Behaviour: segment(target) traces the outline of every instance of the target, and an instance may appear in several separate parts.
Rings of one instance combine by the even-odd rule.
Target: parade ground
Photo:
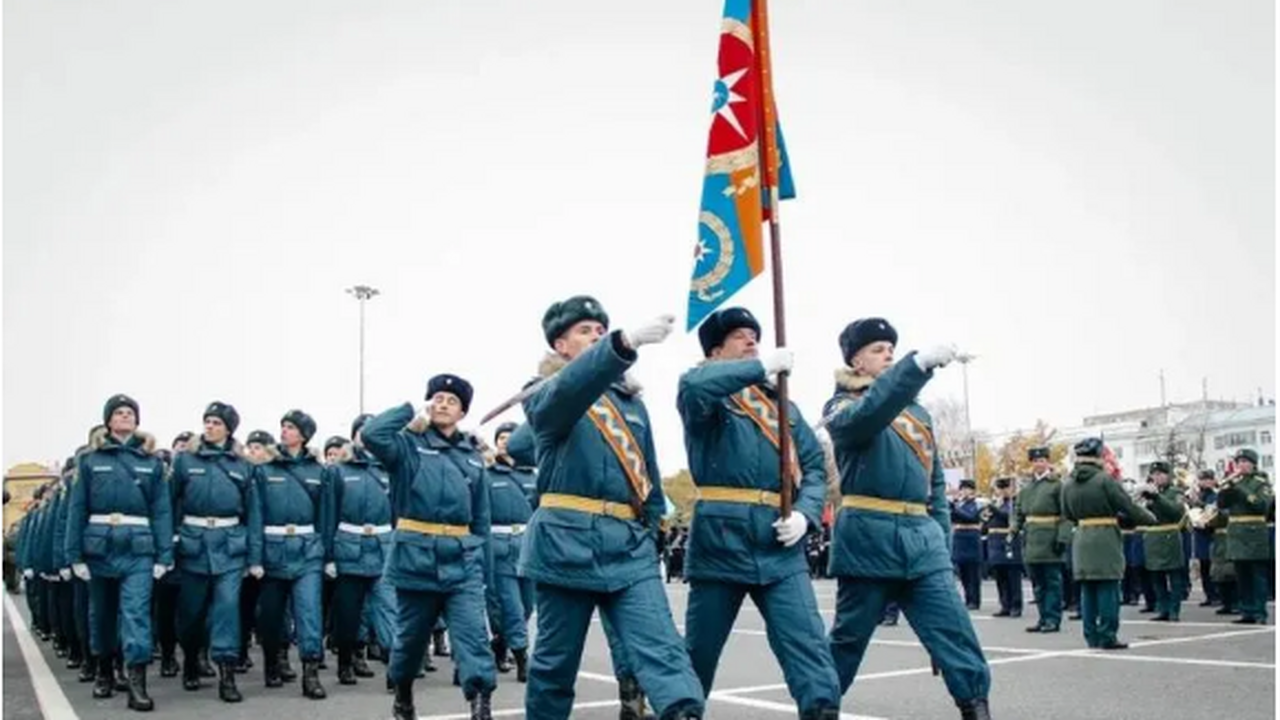
[[[1127,651],[1105,653],[1085,650],[1079,623],[1065,620],[1061,634],[1027,634],[1023,627],[1035,623],[1029,585],[1025,587],[1028,602],[1022,619],[994,619],[995,587],[985,584],[983,609],[971,613],[992,669],[992,717],[1010,720],[1079,720],[1108,717],[1129,720],[1173,720],[1182,718],[1275,719],[1275,627],[1238,626],[1197,603],[1203,598],[1194,591],[1178,624],[1152,622],[1135,607],[1124,607],[1121,638],[1132,645]],[[380,720],[390,716],[391,697],[385,692],[381,664],[372,664],[379,675],[356,686],[338,686],[335,675],[336,661],[331,654],[321,678],[330,696],[322,702],[303,699],[298,682],[270,691],[262,685],[259,649],[253,649],[257,667],[238,681],[246,701],[232,705],[218,701],[213,679],[199,693],[183,692],[179,678],[159,678],[154,664],[148,680],[157,718]],[[80,684],[49,644],[38,642],[30,632],[24,597],[5,595],[3,717],[7,720],[111,720],[140,717],[126,708],[123,693],[103,702],[91,699],[91,684]],[[844,699],[842,717],[866,720],[931,720],[958,716],[941,679],[932,676],[929,659],[904,618],[897,627],[879,627],[857,682]],[[747,601],[727,645],[708,709],[709,718],[757,719],[795,717],[795,710],[769,648],[761,617]],[[608,651],[597,621],[583,657],[574,718],[617,718],[616,691]],[[466,719],[465,703],[450,682],[452,663],[441,658],[438,671],[417,683],[416,704],[421,720]],[[494,717],[523,717],[523,687],[510,674],[501,676],[494,698]],[[835,582],[816,582],[819,605],[828,624],[835,606]],[[688,585],[668,584],[668,590],[677,623],[682,624]]]

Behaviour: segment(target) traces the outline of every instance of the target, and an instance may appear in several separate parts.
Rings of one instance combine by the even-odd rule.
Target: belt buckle
[[[122,513],[114,512],[108,515],[108,524],[112,526],[117,526],[121,524],[122,520]]]
[[[370,524],[364,524],[362,530],[363,535],[368,536],[372,536],[374,533],[374,527]]]
[[[602,508],[603,514],[617,517],[614,514],[613,508],[617,506],[617,503],[611,502],[613,501],[602,500]]]
[[[296,526],[292,524],[285,525],[285,532],[286,536],[294,536],[296,532]]]
[[[206,527],[209,529],[216,529],[216,518],[212,517],[208,517],[206,520]]]

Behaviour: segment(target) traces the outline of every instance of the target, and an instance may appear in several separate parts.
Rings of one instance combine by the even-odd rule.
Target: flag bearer
[[[519,576],[517,567],[526,527],[533,513],[528,497],[528,486],[533,485],[536,496],[536,472],[531,468],[517,465],[506,451],[508,437],[515,428],[515,424],[503,424],[495,433],[496,456],[487,476],[491,498],[492,525],[490,538],[494,562],[494,588],[490,600],[490,620],[495,629],[492,647],[499,672],[508,672],[511,668],[505,659],[509,647],[515,660],[518,682],[527,682],[528,646],[527,622],[531,611],[532,598],[529,584]]]
[[[976,482],[972,479],[962,479],[959,483],[959,494],[951,508],[952,546],[952,560],[958,572],[962,587],[966,608],[976,610],[981,607],[982,530],[980,508],[975,498]]]
[[[1185,504],[1181,492],[1171,481],[1171,467],[1166,461],[1156,461],[1151,464],[1149,470],[1150,484],[1143,489],[1142,496],[1147,507],[1157,519],[1157,524],[1144,527],[1142,532],[1146,568],[1152,574],[1159,614],[1152,619],[1156,621],[1178,622],[1183,594],[1182,575],[1184,560],[1181,532],[1186,516]]]
[[[550,379],[525,402],[524,410],[536,439],[542,495],[527,532],[520,566],[537,584],[538,630],[526,693],[526,715],[549,720],[567,718],[571,711],[575,684],[590,618],[597,608],[619,637],[628,663],[662,719],[702,717],[704,696],[671,615],[658,568],[656,535],[665,504],[647,409],[625,373],[636,360],[638,347],[663,341],[670,334],[674,320],[668,315],[630,331],[607,332],[609,318],[597,301],[583,295],[553,304],[543,316],[544,336],[554,352],[540,368]]]
[[[790,406],[789,427],[795,452],[788,463],[796,486],[795,503],[787,519],[780,516],[780,466],[777,398],[769,378],[792,367],[792,353],[782,348],[759,360],[759,323],[747,309],[735,307],[713,312],[698,329],[705,361],[681,377],[677,399],[692,474],[700,492],[690,533],[685,573],[690,582],[685,641],[704,693],[710,695],[718,662],[744,598],[749,595],[763,616],[771,647],[781,666],[790,692],[804,720],[838,717],[841,695],[808,570],[803,539],[808,532],[820,528],[827,487],[824,450],[796,407]]]
[[[99,666],[94,696],[102,699],[113,695],[113,658],[120,643],[128,673],[129,708],[148,712],[155,706],[146,689],[146,667],[152,656],[151,615],[150,599],[154,581],[168,572],[173,563],[171,501],[161,462],[151,454],[154,440],[138,431],[139,407],[136,401],[123,394],[110,397],[104,405],[103,417],[107,430],[99,444],[81,457],[70,498],[67,520],[65,554],[75,576],[89,583],[91,647]]]
[[[837,391],[824,410],[841,478],[841,508],[834,531],[831,572],[838,580],[836,615],[829,638],[842,693],[852,684],[872,634],[889,600],[897,602],[939,668],[964,720],[987,720],[990,673],[972,625],[954,584],[949,549],[950,523],[945,480],[935,443],[931,417],[915,400],[936,369],[947,365],[958,355],[953,347],[938,347],[922,353],[911,353],[894,365],[897,332],[882,318],[867,318],[850,323],[839,336],[845,365],[837,373]]]

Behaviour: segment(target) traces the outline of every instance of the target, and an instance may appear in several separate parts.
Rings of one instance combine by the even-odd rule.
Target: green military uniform
[[[1155,589],[1158,614],[1153,620],[1160,621],[1178,621],[1184,587],[1183,569],[1185,558],[1181,537],[1181,531],[1185,524],[1186,512],[1185,503],[1179,489],[1170,483],[1156,493],[1147,496],[1149,509],[1156,519],[1156,524],[1141,528],[1146,567],[1151,576]]]
[[[1218,511],[1205,525],[1213,530],[1213,539],[1211,545],[1211,580],[1218,586],[1223,606],[1215,613],[1222,615],[1234,614],[1238,599],[1235,567],[1228,557],[1228,516]]]
[[[1138,526],[1156,523],[1155,516],[1135,503],[1117,482],[1113,481],[1101,466],[1100,455],[1103,443],[1097,438],[1089,438],[1076,445],[1077,464],[1061,491],[1063,516],[1078,525],[1073,545],[1074,577],[1081,587],[1081,611],[1086,642],[1090,648],[1121,649],[1128,647],[1117,640],[1120,611],[1119,582],[1124,576],[1125,565],[1123,537],[1116,517],[1121,513]]]
[[[1071,541],[1071,525],[1062,521],[1061,504],[1062,483],[1056,475],[1050,473],[1032,480],[1018,493],[1013,521],[1013,533],[1020,533],[1025,538],[1024,557],[1032,582],[1040,618],[1037,625],[1027,628],[1027,632],[1058,632],[1061,621],[1062,597],[1062,571],[1064,554]]]
[[[1267,523],[1274,515],[1274,495],[1266,473],[1253,470],[1225,483],[1219,494],[1218,501],[1220,511],[1229,517],[1226,537],[1227,557],[1235,566],[1242,617],[1235,622],[1242,624],[1266,624],[1267,576],[1271,551]],[[1243,450],[1236,457],[1256,461],[1257,455],[1250,450]]]

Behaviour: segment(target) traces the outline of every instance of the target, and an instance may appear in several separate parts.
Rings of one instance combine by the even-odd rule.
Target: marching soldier
[[[1124,572],[1123,542],[1116,516],[1122,512],[1140,526],[1156,523],[1156,517],[1134,502],[1119,484],[1108,475],[1102,465],[1103,442],[1091,436],[1074,445],[1076,461],[1070,481],[1061,487],[1062,516],[1077,525],[1080,534],[1073,548],[1075,580],[1081,585],[1081,606],[1085,640],[1089,647],[1107,650],[1123,650],[1129,646],[1117,638],[1120,620],[1119,584]]]
[[[237,674],[247,673],[254,665],[250,653],[251,641],[257,627],[257,613],[261,584],[261,579],[246,571],[243,577],[239,602],[240,608],[240,655],[235,670]],[[267,462],[270,458],[270,449],[276,444],[273,436],[265,430],[253,430],[246,438],[244,455],[250,464],[256,466]],[[290,683],[296,676],[286,678]]]
[[[1034,589],[1039,617],[1037,624],[1026,629],[1028,633],[1055,633],[1060,629],[1063,604],[1062,585],[1062,571],[1063,559],[1071,534],[1071,525],[1062,522],[1060,501],[1062,484],[1051,468],[1049,447],[1039,447],[1028,450],[1028,457],[1033,465],[1033,477],[1017,495],[1013,532],[1024,537],[1024,556]]]
[[[965,604],[968,609],[977,610],[981,608],[982,531],[981,510],[975,498],[976,484],[973,479],[961,479],[958,487],[959,495],[951,504],[952,559],[962,585]]]
[[[492,560],[488,541],[491,526],[490,503],[483,460],[476,440],[456,427],[469,410],[474,391],[466,379],[445,373],[428,380],[426,413],[416,418],[409,402],[390,409],[366,422],[361,432],[364,445],[390,473],[392,512],[396,522],[385,577],[397,593],[398,629],[387,678],[394,686],[393,716],[398,720],[414,720],[413,681],[422,665],[431,633],[439,617],[446,617],[459,670],[459,678],[473,720],[488,720],[491,716],[490,697],[496,683],[494,664],[485,629],[485,587],[492,584]]]
[[[207,648],[219,674],[218,695],[222,701],[232,703],[243,700],[235,682],[235,666],[241,657],[240,596],[245,568],[262,566],[263,542],[262,508],[253,476],[253,466],[244,458],[234,434],[241,420],[234,406],[215,400],[206,407],[203,417],[204,432],[175,457],[170,482],[178,534],[178,564],[182,574],[178,606],[178,633],[183,650],[183,689],[190,691],[200,690],[200,671],[198,659]]]
[[[330,496],[324,488],[323,467],[315,453],[306,446],[316,431],[316,422],[303,411],[294,409],[286,413],[281,420],[280,443],[269,450],[272,459],[254,468],[262,516],[264,539],[261,565],[250,565],[250,574],[262,580],[259,601],[259,631],[263,649],[265,684],[270,688],[283,686],[281,653],[286,651],[285,608],[291,603],[303,670],[302,692],[305,697],[317,700],[327,697],[317,674],[322,655],[321,574],[336,574],[336,569],[326,559],[326,543],[322,534]]]
[[[633,330],[607,333],[608,317],[595,299],[580,295],[551,305],[541,322],[546,340],[554,352],[540,370],[551,379],[525,402],[524,409],[536,438],[542,496],[526,533],[520,568],[537,583],[538,633],[526,693],[526,714],[551,720],[569,717],[584,640],[591,616],[597,608],[620,638],[625,657],[614,656],[616,672],[620,659],[632,669],[639,683],[631,688],[620,687],[625,709],[644,687],[663,718],[697,718],[703,715],[704,697],[671,616],[657,566],[656,533],[665,505],[647,412],[637,388],[625,375],[641,346],[661,342],[671,333],[673,318],[666,316]]]
[[[1156,524],[1143,527],[1142,532],[1146,569],[1151,575],[1155,591],[1158,614],[1153,621],[1179,622],[1183,590],[1181,573],[1184,561],[1181,533],[1186,514],[1185,505],[1180,490],[1171,483],[1171,466],[1165,461],[1156,461],[1151,464],[1149,470],[1150,484],[1144,487],[1141,494],[1149,511],[1156,517]]]
[[[89,583],[91,648],[99,666],[94,696],[99,699],[114,695],[113,660],[121,640],[128,673],[128,705],[132,710],[149,711],[155,706],[146,689],[146,667],[152,656],[150,599],[154,581],[166,574],[173,564],[171,501],[161,462],[151,454],[153,439],[136,431],[140,412],[137,402],[125,395],[114,395],[106,401],[103,416],[107,431],[99,444],[80,458],[68,510],[65,553],[75,576]]]
[[[989,720],[990,671],[953,580],[949,549],[950,524],[945,481],[928,413],[915,399],[935,372],[957,358],[955,347],[938,347],[922,353],[911,353],[894,365],[897,332],[884,319],[868,318],[850,323],[839,336],[844,364],[837,373],[837,391],[823,410],[841,476],[841,507],[834,530],[831,572],[838,580],[837,609],[829,639],[843,693],[852,684],[876,624],[881,621],[888,601],[899,604],[925,647],[936,662],[964,720]]]
[[[824,450],[796,407],[792,406],[788,429],[795,447],[788,464],[798,492],[790,515],[780,517],[779,413],[770,378],[792,368],[792,352],[781,348],[761,361],[757,348],[761,325],[747,309],[734,307],[713,312],[698,329],[705,360],[680,378],[677,406],[683,420],[685,444],[699,496],[689,536],[685,573],[691,584],[687,610],[685,642],[704,694],[710,695],[718,662],[744,598],[749,595],[763,616],[773,652],[782,666],[789,690],[804,720],[839,717],[840,691],[829,651],[823,644],[823,629],[801,539],[820,526],[827,487]]]
[[[177,615],[182,577],[182,572],[169,572],[155,584],[153,594],[155,617],[154,622],[155,632],[161,652],[160,677],[174,677],[181,671],[175,655],[178,644]],[[166,462],[166,476],[171,478],[172,461],[176,454],[184,452],[193,433],[183,431],[171,442],[171,451]],[[179,536],[181,521],[175,514],[174,520],[175,528],[175,556],[179,555]],[[171,500],[173,493],[171,481],[170,486]]]
[[[338,656],[338,678],[341,685],[355,685],[359,677],[370,678],[375,675],[364,663],[356,661],[361,629],[366,607],[372,604],[375,608],[372,616],[375,635],[382,647],[392,647],[391,607],[381,607],[395,602],[381,578],[391,547],[392,513],[389,477],[378,462],[364,447],[360,431],[372,415],[360,415],[352,425],[353,444],[339,444],[342,454],[328,469],[326,483],[331,495],[331,523],[324,534],[332,544],[331,553],[337,572],[332,602],[333,634]]]
[[[1198,566],[1202,591],[1205,598],[1198,606],[1207,607],[1221,605],[1221,600],[1218,585],[1213,579],[1213,559],[1212,544],[1214,536],[1214,530],[1206,525],[1198,524],[1193,531],[1193,554]],[[1217,508],[1216,476],[1213,469],[1203,469],[1198,474],[1198,486],[1192,502],[1193,506],[1206,513],[1211,508]]]
[[[348,443],[346,439],[340,436],[332,436],[326,440],[324,447],[324,463],[330,466],[341,463],[351,455],[346,450]]]
[[[1239,607],[1242,617],[1232,622],[1239,624],[1267,624],[1267,576],[1270,552],[1267,523],[1274,516],[1274,495],[1266,474],[1257,470],[1258,455],[1254,450],[1246,448],[1237,452],[1235,457],[1236,473],[1224,481],[1220,489],[1218,500],[1220,510],[1228,516],[1227,537],[1227,557],[1234,565],[1239,596]]]
[[[998,495],[989,507],[988,518],[985,523],[987,560],[995,580],[999,597],[1000,609],[994,613],[995,617],[1021,617],[1023,608],[1023,563],[1021,543],[1011,533],[1011,526],[1014,513],[1013,482],[1011,478],[997,478],[994,483]]]
[[[513,422],[500,425],[495,434],[496,455],[487,476],[491,498],[492,525],[490,539],[494,562],[494,588],[490,598],[490,618],[494,634],[491,645],[499,672],[506,673],[512,669],[506,658],[509,647],[515,660],[518,682],[527,682],[528,662],[528,640],[527,623],[532,610],[532,585],[518,575],[517,567],[525,530],[533,511],[529,501],[530,487],[535,497],[537,476],[533,468],[518,465],[507,452],[509,436],[517,428]]]

